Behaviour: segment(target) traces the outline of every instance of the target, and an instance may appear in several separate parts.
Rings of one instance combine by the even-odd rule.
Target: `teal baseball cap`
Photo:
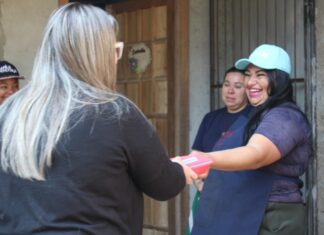
[[[275,45],[267,44],[263,44],[259,46],[250,54],[249,58],[243,58],[236,61],[235,66],[237,69],[244,70],[248,67],[249,64],[252,64],[260,68],[265,69],[278,69],[283,71],[289,74],[291,73],[291,65],[290,58],[287,52],[281,48]]]

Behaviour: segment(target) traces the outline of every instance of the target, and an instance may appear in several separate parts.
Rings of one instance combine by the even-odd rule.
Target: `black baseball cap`
[[[0,80],[3,80],[13,78],[24,79],[24,77],[20,75],[16,67],[12,64],[7,61],[0,61]]]

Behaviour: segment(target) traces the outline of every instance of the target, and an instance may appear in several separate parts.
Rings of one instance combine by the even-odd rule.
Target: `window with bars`
[[[237,59],[246,57],[259,45],[264,43],[275,44],[285,49],[290,54],[292,65],[292,70],[291,79],[293,80],[294,94],[294,98],[300,107],[305,111],[305,81],[304,16],[304,0],[298,0],[211,0],[211,105],[211,109],[216,109],[223,106],[221,98],[221,88],[225,71],[234,64]]]

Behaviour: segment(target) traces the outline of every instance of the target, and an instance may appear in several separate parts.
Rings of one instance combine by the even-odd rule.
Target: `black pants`
[[[290,203],[274,203],[272,202],[267,205],[266,211],[261,225],[261,227],[258,235],[305,235],[306,225],[306,209],[304,204]]]

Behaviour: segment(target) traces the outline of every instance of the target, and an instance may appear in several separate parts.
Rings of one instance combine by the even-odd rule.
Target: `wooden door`
[[[117,83],[118,91],[122,93],[135,102],[154,126],[163,144],[168,151],[169,155],[173,156],[176,151],[174,142],[175,134],[175,99],[173,95],[175,81],[173,72],[174,64],[173,24],[172,19],[173,1],[161,0],[141,0],[137,1],[127,1],[122,3],[107,5],[106,10],[113,13],[116,17],[119,23],[119,39],[125,43],[124,53],[122,58],[118,65]],[[166,235],[183,234],[183,228],[186,220],[186,216],[181,217],[181,210],[174,209],[181,206],[181,200],[168,202],[159,202],[144,196],[144,224],[143,235]]]
[[[165,2],[161,1],[156,4],[152,3],[141,7],[135,6],[136,7],[121,5],[109,5],[107,10],[114,12],[119,24],[119,40],[124,41],[125,45],[123,57],[118,65],[117,84],[118,90],[137,104],[156,129],[164,146],[168,149],[168,124],[169,120],[168,115],[168,77],[167,54],[167,7]],[[168,202],[159,202],[144,196],[144,227],[143,234],[146,235],[152,234],[167,235],[169,230],[168,217]]]

